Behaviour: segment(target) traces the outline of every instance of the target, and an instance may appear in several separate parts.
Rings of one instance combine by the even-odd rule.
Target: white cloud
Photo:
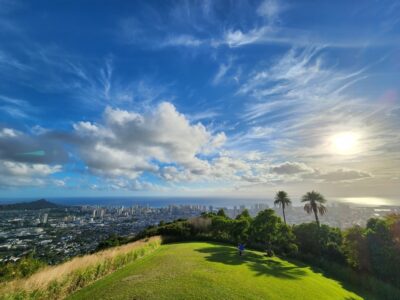
[[[0,138],[8,138],[16,137],[21,133],[19,132],[18,131],[11,128],[2,128],[0,131]]]
[[[33,186],[44,185],[50,182],[45,178],[55,173],[61,172],[63,166],[59,165],[36,164],[28,163],[14,162],[10,161],[0,160],[0,187],[8,187],[29,186]]]
[[[65,180],[62,180],[56,179],[52,181],[55,186],[60,187],[65,187],[66,185],[66,184]]]
[[[225,43],[231,47],[236,47],[243,46],[245,45],[254,43],[258,41],[268,33],[271,32],[271,28],[267,26],[262,26],[264,27],[255,28],[246,32],[242,32],[244,31],[238,29],[236,30],[228,30],[225,34],[223,38],[223,43]]]
[[[272,172],[279,174],[286,175],[290,175],[304,173],[313,173],[314,169],[310,167],[303,163],[295,162],[286,162],[279,165],[273,166],[271,169]]]
[[[101,187],[96,185],[91,185],[91,189],[97,190],[101,189],[106,190],[119,190],[140,191],[161,191],[163,188],[157,185],[147,182],[135,179],[133,180],[130,179],[128,180],[124,178],[110,178],[106,180]]]
[[[209,145],[204,148],[204,149],[206,153],[214,151],[216,149],[220,148],[226,143],[227,139],[227,138],[224,132],[220,132],[216,134],[210,139]]]
[[[62,167],[59,165],[52,166],[44,164],[31,164],[15,162],[7,161],[0,161],[1,174],[5,175],[14,176],[26,176],[30,177],[37,176],[43,177],[61,171]]]
[[[165,163],[175,163],[193,173],[199,173],[208,168],[208,161],[198,158],[198,154],[211,153],[224,144],[226,137],[223,132],[213,134],[206,129],[201,123],[191,124],[184,115],[179,113],[171,103],[164,102],[145,113],[140,113],[118,109],[107,108],[104,113],[104,124],[94,124],[86,122],[81,122],[74,125],[75,132],[80,138],[80,150],[82,157],[91,171],[107,176],[117,177],[122,176],[133,179],[138,177],[143,171],[158,172],[158,162]]]
[[[161,173],[161,177],[168,181],[179,182],[189,182],[193,181],[198,182],[206,182],[210,183],[223,182],[229,184],[240,181],[242,174],[251,171],[251,166],[244,160],[224,155],[220,155],[202,166],[202,168],[194,169],[193,170],[171,166],[163,167]]]
[[[333,170],[323,170],[312,167],[304,163],[300,162],[286,162],[281,164],[272,166],[270,169],[272,173],[275,173],[282,176],[281,179],[289,182],[295,180],[319,182],[351,182],[353,181],[371,178],[374,176],[368,172],[351,169],[346,169],[342,168]]]
[[[320,179],[327,182],[352,181],[370,178],[373,176],[370,173],[357,170],[345,169],[339,169],[337,170],[319,174],[317,173],[313,176],[317,179]]]

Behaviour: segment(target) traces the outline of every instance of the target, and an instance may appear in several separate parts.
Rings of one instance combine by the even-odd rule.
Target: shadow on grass
[[[195,250],[201,253],[208,254],[205,258],[209,261],[222,263],[232,265],[240,265],[245,264],[249,266],[249,268],[255,272],[257,276],[271,276],[286,279],[298,279],[302,276],[306,276],[306,272],[300,267],[295,264],[288,265],[279,261],[265,257],[261,254],[247,251],[243,256],[239,256],[237,252],[234,248],[227,246],[220,245],[218,246],[197,249]]]
[[[375,297],[372,293],[367,291],[365,288],[356,285],[339,278],[339,276],[335,276],[332,272],[330,272],[312,264],[311,263],[307,264],[298,260],[289,258],[285,258],[287,261],[300,267],[308,267],[313,272],[321,275],[326,278],[336,281],[340,286],[346,290],[354,293],[361,297],[365,300],[382,300],[378,297]],[[344,300],[355,300],[356,298],[350,296],[345,298]],[[392,298],[381,298],[386,299],[391,300]],[[393,298],[397,300],[399,298]],[[349,272],[351,272],[350,270],[349,268]]]

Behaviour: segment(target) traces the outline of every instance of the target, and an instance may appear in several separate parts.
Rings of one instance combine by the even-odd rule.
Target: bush
[[[331,227],[326,225],[321,225],[319,228],[316,223],[305,223],[293,226],[293,232],[295,236],[296,243],[301,254],[310,254],[318,257],[322,256],[330,260],[341,263],[345,263],[345,257],[342,248],[342,244],[343,238],[340,229]]]
[[[33,257],[32,253],[31,255],[23,258],[17,262],[10,262],[4,265],[0,270],[0,281],[6,281],[11,280],[17,278],[22,278],[27,277],[36,272],[43,267],[47,265],[45,263]]]

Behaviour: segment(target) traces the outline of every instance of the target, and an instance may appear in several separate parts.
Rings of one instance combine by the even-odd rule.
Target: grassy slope
[[[134,262],[72,295],[69,299],[292,299],[362,299],[355,294],[346,290],[337,282],[312,271],[309,267],[299,266],[277,258],[264,258],[260,252],[247,251],[245,257],[238,257],[235,248],[224,245],[207,243],[183,243],[177,244],[164,245],[153,253],[138,261]]]
[[[120,246],[111,248],[92,254],[74,258],[71,260],[58,265],[45,267],[27,278],[20,278],[0,284],[0,299],[61,299],[72,292],[84,286],[88,285],[92,282],[109,274],[146,255],[160,247],[161,241],[161,237],[151,237],[153,238],[138,241]]]

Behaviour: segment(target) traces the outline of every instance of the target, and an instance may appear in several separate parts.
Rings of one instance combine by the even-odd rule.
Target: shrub
[[[0,289],[0,299],[60,299],[91,283],[107,274],[116,270],[156,249],[160,244],[161,238],[154,238],[145,242],[140,242],[126,245],[122,247],[75,259],[76,263],[73,260],[58,266],[52,267],[42,271],[27,279],[26,283],[21,281],[13,282],[9,282],[4,288]],[[29,285],[29,282],[36,283],[39,279],[43,280],[37,286]]]

